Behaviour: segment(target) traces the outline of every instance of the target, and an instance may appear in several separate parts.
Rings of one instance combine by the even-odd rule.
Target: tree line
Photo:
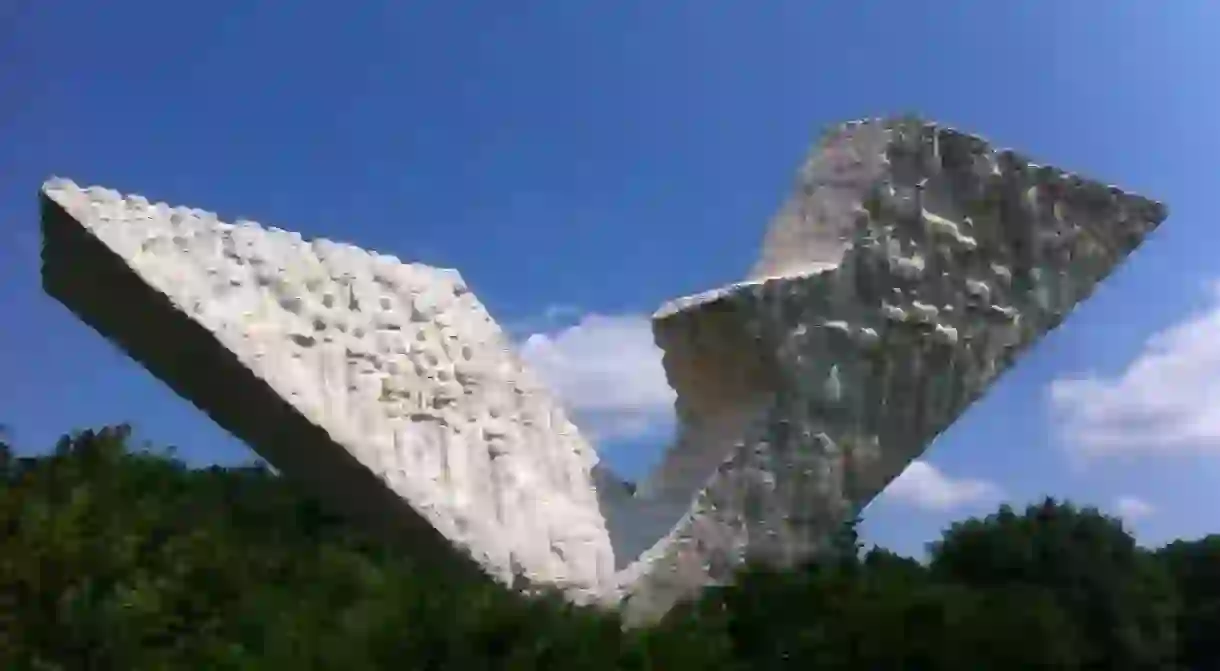
[[[337,517],[263,466],[189,468],[167,451],[136,446],[126,425],[67,434],[45,455],[20,458],[0,439],[0,669],[336,669],[617,669],[714,670],[777,669],[926,670],[1085,669],[1220,670],[1220,535],[1143,549],[1115,518],[1056,499],[951,524],[921,562],[875,547],[865,551],[850,524],[836,541],[840,550],[809,566],[782,572],[747,566],[730,586],[707,589],[697,600],[679,605],[654,627],[624,630],[616,614],[568,605],[553,595],[522,597],[489,582],[455,584],[420,572],[408,559]]]

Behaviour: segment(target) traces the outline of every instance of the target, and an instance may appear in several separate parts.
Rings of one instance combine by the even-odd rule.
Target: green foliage
[[[1039,589],[1050,596],[1068,617],[1061,635],[1078,640],[1081,663],[1087,668],[1124,669],[1164,668],[1176,655],[1176,598],[1170,576],[1149,552],[1138,547],[1133,537],[1123,529],[1121,522],[1092,509],[1081,509],[1049,498],[1019,515],[1005,505],[994,516],[953,524],[940,542],[933,544],[931,570],[934,577],[977,589]]]
[[[1180,661],[1185,669],[1220,669],[1220,556],[1220,535],[1211,535],[1195,541],[1176,541],[1157,551],[1157,558],[1173,578],[1181,602],[1177,620],[1177,629],[1179,637]]]
[[[120,426],[68,435],[44,458],[15,458],[10,445],[0,441],[0,669],[607,669],[664,670],[845,669],[1220,669],[1220,536],[1148,552],[1138,547],[1116,519],[1049,500],[1019,514],[1010,509],[953,525],[933,548],[929,566],[882,549],[862,550],[853,520],[834,538],[828,560],[785,573],[753,565],[742,570],[733,585],[708,589],[698,600],[681,604],[650,629],[624,631],[616,614],[571,606],[552,594],[524,598],[488,582],[459,584],[431,575],[321,507],[264,467],[190,469],[167,454],[132,449],[130,427]]]

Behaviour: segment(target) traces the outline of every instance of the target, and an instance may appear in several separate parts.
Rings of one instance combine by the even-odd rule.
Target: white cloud
[[[565,304],[550,304],[540,314],[527,318],[515,320],[503,324],[504,330],[512,336],[521,339],[538,332],[547,332],[554,331],[580,317],[581,313],[577,307]]]
[[[1136,497],[1130,496],[1124,496],[1118,498],[1115,502],[1115,509],[1120,516],[1128,520],[1133,520],[1149,516],[1155,512],[1155,507],[1146,501]]]
[[[994,484],[983,480],[951,477],[924,461],[916,459],[884,491],[883,496],[909,504],[925,510],[944,511],[980,501],[994,501],[1002,496],[1001,490]]]
[[[1112,377],[1090,376],[1053,381],[1050,388],[1050,398],[1063,434],[1078,451],[1091,455],[1153,451],[1220,450],[1220,373],[1220,283],[1212,287],[1210,301],[1206,309],[1151,337],[1138,357],[1123,371]]]
[[[674,392],[668,385],[661,363],[662,352],[654,343],[649,319],[645,316],[587,314],[574,325],[549,332],[532,333],[519,344],[521,355],[571,410],[582,430],[594,439],[611,440],[644,436],[671,425],[673,421]],[[547,317],[555,320],[559,310]],[[562,313],[569,313],[571,308],[563,308]]]

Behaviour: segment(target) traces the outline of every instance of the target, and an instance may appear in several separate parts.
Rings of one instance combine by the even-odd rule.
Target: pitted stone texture
[[[44,194],[183,314],[221,343],[251,376],[267,384],[301,416],[330,435],[331,443],[310,449],[345,450],[423,518],[494,577],[509,584],[520,578],[599,594],[613,579],[613,554],[589,473],[598,457],[533,375],[525,370],[497,325],[455,271],[435,269],[326,240],[305,241],[300,235],[243,221],[230,225],[201,210],[172,207],[100,188],[81,189],[69,181],[53,180],[44,185]],[[237,387],[249,381],[234,378],[223,383]],[[90,276],[55,281],[92,282]],[[210,401],[192,398],[201,408]],[[116,294],[111,301],[133,300]]]
[[[830,535],[868,503],[970,405],[1023,350],[1055,326],[1167,216],[1162,205],[989,147],[983,140],[913,119],[848,124],[831,133],[800,173],[795,193],[768,230],[760,259],[747,282],[670,303],[653,318],[669,381],[678,393],[679,438],[652,479],[641,487],[643,494],[674,501],[697,497],[686,518],[623,576],[622,585],[641,611],[661,612],[692,589],[725,579],[747,557],[787,567],[824,552]]]

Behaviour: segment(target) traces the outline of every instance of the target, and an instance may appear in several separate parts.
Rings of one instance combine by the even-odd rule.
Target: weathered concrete
[[[305,241],[299,235],[246,222],[226,224],[209,214],[52,179],[42,190],[45,290],[282,471],[305,482],[336,507],[406,531],[416,556],[432,557],[438,565],[466,562],[468,558],[503,583],[557,583],[581,594],[603,594],[613,577],[613,554],[589,473],[598,458],[550,395],[521,364],[502,333],[456,272],[426,267],[325,240]]]
[[[879,493],[1012,364],[1019,353],[1055,326],[1167,216],[1162,205],[992,148],[981,139],[916,120],[881,120],[847,124],[830,132],[800,171],[795,192],[769,227],[758,262],[745,282],[670,303],[654,316],[654,329],[670,383],[678,393],[679,440],[638,496],[669,501],[695,500],[677,527],[620,577],[636,617],[659,613],[700,586],[724,580],[747,557],[786,567],[824,552],[831,535]]]

